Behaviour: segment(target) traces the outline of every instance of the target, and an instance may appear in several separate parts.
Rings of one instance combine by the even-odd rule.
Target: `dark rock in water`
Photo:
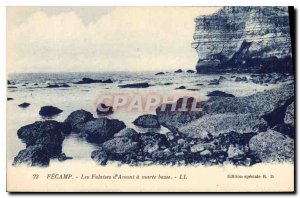
[[[236,97],[232,94],[229,94],[222,91],[217,90],[215,91],[210,92],[206,95],[208,96],[213,97]]]
[[[71,128],[72,128],[72,132],[77,133],[78,133],[82,130],[81,129],[84,124],[85,123],[94,119],[93,115],[89,112],[81,109],[82,110],[77,110],[73,112],[68,116],[64,122],[70,124]]]
[[[220,84],[220,80],[216,79],[214,79],[208,82],[210,83],[207,85],[219,85]]]
[[[203,107],[203,111],[208,114],[219,114],[228,113],[245,114],[250,113],[256,115],[262,116],[273,111],[279,107],[285,105],[286,101],[290,99],[294,94],[294,85],[283,85],[278,88],[256,93],[252,95],[243,97],[213,97],[204,103]]]
[[[7,85],[11,85],[11,83],[8,79],[7,81]]]
[[[126,137],[134,139],[138,136],[138,131],[137,133],[134,129],[130,128],[125,128],[121,130],[117,133],[113,135],[115,136],[113,137]]]
[[[287,107],[284,119],[284,123],[289,124],[291,124],[293,127],[295,122],[294,117],[295,110],[294,107],[294,102]]]
[[[294,139],[295,137],[295,130],[294,126],[293,126],[289,124],[279,124],[275,125],[272,129],[273,130],[281,133],[285,135],[288,135],[290,138]]]
[[[14,159],[13,164],[15,166],[19,165],[24,164],[28,166],[48,166],[50,161],[50,157],[47,152],[47,150],[44,146],[39,144],[39,145],[28,146],[26,149],[21,150],[18,154]]]
[[[18,106],[22,108],[26,108],[31,105],[30,104],[30,103],[25,102],[18,105]]]
[[[196,89],[190,88],[186,90],[193,91],[199,91],[199,89]]]
[[[172,85],[174,83],[165,83],[162,85]]]
[[[60,84],[50,84],[47,86],[45,87],[48,88],[64,88],[71,87],[67,84],[64,83]]]
[[[51,117],[60,113],[63,112],[62,110],[56,107],[50,106],[45,106],[41,107],[41,108],[39,112],[39,115],[46,117]]]
[[[7,101],[13,100],[13,98],[7,97]]]
[[[166,73],[162,72],[159,72],[154,75],[164,75]]]
[[[57,158],[58,158],[58,161],[64,161],[70,159],[74,159],[71,157],[66,156],[66,154],[64,153],[60,153],[62,154],[59,154]]]
[[[20,128],[17,133],[19,139],[20,139],[25,143],[27,147],[40,144],[44,146],[47,154],[51,157],[56,156],[61,153],[62,149],[62,143],[66,134],[69,134],[71,130],[70,126],[67,124],[51,120],[46,120],[48,121],[38,121],[32,124],[27,125]]]
[[[267,132],[263,132],[251,138],[249,142],[250,150],[251,148],[252,152],[256,154],[262,162],[284,162],[288,161],[293,162],[294,160],[294,140],[282,134],[272,130],[268,130]]]
[[[265,120],[257,116],[250,114],[242,114],[227,113],[223,114],[207,114],[203,116],[198,119],[184,125],[178,129],[181,133],[185,134],[190,137],[197,138],[201,138],[205,137],[207,133],[212,134],[210,135],[216,136],[223,133],[228,133],[234,131],[239,133],[243,133],[256,132],[266,131],[268,126]]]
[[[126,126],[123,122],[116,119],[112,119],[104,118],[105,117],[101,118],[94,119],[83,124],[81,128],[81,133],[86,136],[86,140],[89,142],[94,143],[101,143],[106,141],[114,136],[114,134],[125,128]]]
[[[177,69],[179,70],[174,71],[174,73],[182,73],[184,71],[181,69]]]
[[[134,125],[145,128],[160,128],[160,125],[158,121],[158,117],[156,115],[152,115],[148,114],[147,115],[143,115],[138,117],[133,123]]]
[[[97,164],[102,165],[106,165],[108,160],[108,155],[105,151],[101,150],[96,150],[91,153],[91,157]]]
[[[197,50],[199,58],[196,67],[197,73],[212,73],[243,72],[268,73],[272,72],[293,73],[293,66],[291,50],[289,15],[288,7],[237,7],[231,6],[229,7],[224,7],[217,12],[211,15],[199,16],[195,18],[196,26],[192,47]],[[252,28],[254,27],[262,27],[260,28]]]
[[[114,82],[110,79],[109,79],[102,81],[102,83],[112,83]]]
[[[74,83],[75,84],[85,84],[98,83],[102,83],[102,80],[97,80],[89,78],[82,78],[82,80]]]
[[[236,77],[235,80],[235,82],[238,82],[247,81],[247,77]]]
[[[192,105],[196,103],[195,107],[200,108],[201,106],[201,102],[197,102],[195,98],[189,97],[184,97],[177,100],[176,103],[172,104],[163,104],[156,109],[156,115],[158,116],[158,120],[160,124],[170,129],[171,130],[176,129],[176,128],[194,120],[202,116],[204,114],[200,111],[192,110],[194,106]],[[186,111],[181,111],[184,110]]]
[[[100,148],[104,150],[107,154],[124,154],[129,153],[136,152],[139,147],[139,143],[134,141],[130,138],[126,137],[118,137],[109,140],[99,145]]]
[[[11,89],[12,88],[17,88],[17,86],[10,86],[6,87]]]
[[[147,88],[151,86],[150,84],[146,83],[133,83],[135,84],[130,84],[120,85],[117,87],[124,88]]]
[[[195,71],[193,70],[188,70],[185,72],[190,73],[195,73]]]
[[[185,86],[181,86],[176,88],[174,89],[186,89],[186,87]]]
[[[97,114],[102,115],[108,115],[113,113],[113,107],[109,106],[104,105],[106,104],[101,103],[99,104],[98,105],[98,106],[96,110]]]
[[[34,83],[35,86],[39,84],[38,83]]]
[[[200,83],[198,84],[195,85],[197,86],[203,86],[205,84]]]

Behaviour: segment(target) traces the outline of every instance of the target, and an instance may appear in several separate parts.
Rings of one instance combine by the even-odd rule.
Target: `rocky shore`
[[[187,111],[178,111],[183,102],[183,97],[177,101],[175,111],[170,111],[171,104],[166,104],[166,110],[162,111],[161,106],[156,109],[156,113],[143,115],[132,120],[133,124],[146,131],[142,133],[127,127],[123,121],[106,117],[95,118],[90,112],[81,109],[73,112],[62,122],[51,120],[38,121],[20,128],[17,133],[19,139],[26,144],[26,148],[20,151],[14,159],[13,165],[25,164],[29,166],[48,166],[53,158],[62,161],[73,158],[61,152],[64,139],[71,134],[75,134],[86,141],[96,145],[98,149],[91,152],[91,160],[100,165],[105,165],[110,162],[117,162],[134,166],[155,164],[168,165],[220,165],[231,164],[245,166],[250,166],[257,163],[266,163],[289,162],[294,163],[294,139],[295,135],[294,116],[294,85],[290,83],[283,83],[279,88],[256,93],[249,96],[239,97],[220,91],[216,91],[208,94],[209,100],[196,104],[201,107],[203,111],[191,111],[192,97],[187,100]],[[148,131],[147,128],[159,128],[166,127],[169,131],[163,134]],[[51,107],[51,112],[58,109]],[[47,114],[49,106],[45,108]]]

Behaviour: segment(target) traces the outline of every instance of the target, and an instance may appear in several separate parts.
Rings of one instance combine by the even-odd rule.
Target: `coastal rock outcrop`
[[[192,47],[196,49],[199,57],[196,67],[197,73],[241,72],[256,72],[265,73],[273,72],[292,73],[293,69],[290,32],[289,15],[288,7],[237,7],[231,6],[222,8],[214,14],[199,16],[195,18],[196,25]]]

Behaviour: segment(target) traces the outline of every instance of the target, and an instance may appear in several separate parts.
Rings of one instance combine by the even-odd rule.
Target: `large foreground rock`
[[[101,143],[106,141],[114,136],[114,134],[125,128],[126,126],[123,122],[116,119],[101,118],[97,118],[87,122],[83,125],[81,129],[81,133],[85,136],[87,141],[89,142],[96,143]]]
[[[145,128],[160,128],[160,125],[158,121],[158,117],[156,115],[152,115],[148,114],[147,115],[143,115],[138,117],[133,123],[134,123],[134,125]]]
[[[45,106],[41,107],[41,108],[39,112],[39,115],[46,117],[51,117],[56,115],[64,111],[62,111],[62,110],[56,107],[52,106]]]
[[[25,149],[21,150],[18,154],[14,159],[13,164],[15,166],[19,165],[24,164],[28,166],[48,166],[50,161],[50,157],[47,152],[47,149],[42,145],[35,145],[33,146],[29,146]]]
[[[240,133],[258,132],[267,130],[267,122],[263,119],[257,116],[250,114],[239,114],[227,113],[223,114],[205,115],[200,118],[185,125],[177,129],[184,134],[190,137],[199,138],[203,138],[203,134],[210,134],[216,136],[223,133],[227,133],[233,131]]]
[[[251,139],[249,143],[250,149],[260,158],[262,162],[293,162],[294,160],[294,140],[282,134],[272,130],[267,130],[269,131],[260,133],[252,138]]]
[[[70,124],[71,128],[72,128],[72,132],[77,133],[79,133],[84,123],[85,123],[94,119],[93,115],[89,112],[81,109],[82,110],[77,110],[73,112],[68,116],[64,122]]]
[[[106,153],[113,154],[122,154],[134,152],[139,148],[139,143],[134,141],[130,138],[126,137],[118,137],[113,139],[112,139],[100,144],[100,146]]]
[[[32,124],[27,125],[20,128],[17,133],[19,139],[21,139],[26,145],[26,147],[37,145],[42,145],[47,154],[47,155],[51,157],[56,156],[61,153],[62,149],[62,143],[64,139],[65,135],[70,133],[71,129],[69,125],[65,123],[61,123],[56,121],[50,120],[46,120],[48,121],[38,121]]]

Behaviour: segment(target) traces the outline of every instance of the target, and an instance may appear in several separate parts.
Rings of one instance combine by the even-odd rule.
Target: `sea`
[[[234,76],[237,76],[250,78],[250,74],[222,74],[225,79],[218,85],[208,85],[211,80],[219,79],[221,75],[210,75],[191,73],[176,73],[169,71],[162,75],[154,75],[158,72],[110,72],[78,73],[16,73],[7,75],[7,79],[14,84],[8,85],[7,92],[7,96],[14,99],[7,101],[6,117],[7,123],[7,161],[9,165],[20,150],[25,148],[25,144],[17,137],[17,130],[21,127],[39,121],[47,119],[39,115],[40,107],[49,105],[57,107],[64,111],[51,119],[58,121],[64,121],[70,113],[76,110],[83,109],[92,113],[95,117],[99,117],[96,112],[98,99],[105,94],[110,94],[115,95],[122,94],[135,95],[139,94],[144,96],[153,94],[164,95],[194,96],[199,97],[203,100],[208,100],[207,93],[216,90],[218,90],[233,94],[238,97],[250,95],[257,92],[277,87],[278,85],[263,85],[255,84],[248,80],[247,82],[235,82]],[[75,160],[81,160],[93,162],[90,156],[92,151],[97,149],[97,145],[89,143],[75,134],[73,134],[65,138],[63,145],[63,152]],[[146,114],[155,114],[155,108],[148,112],[119,110],[108,116],[109,118],[118,119],[124,122],[127,127],[131,127],[141,133],[148,132],[147,129],[143,129],[135,126],[132,122],[140,115]],[[104,80],[111,79],[113,83],[74,84],[83,78],[88,78]],[[148,82],[151,86],[147,88],[122,88],[118,87],[119,85]],[[53,88],[45,88],[50,84],[56,84],[59,83],[65,83],[71,87]],[[27,101],[31,105],[26,108],[22,108],[17,105]],[[163,127],[154,131],[160,133],[165,133],[169,130]],[[175,89],[181,86],[185,86],[185,89]]]

